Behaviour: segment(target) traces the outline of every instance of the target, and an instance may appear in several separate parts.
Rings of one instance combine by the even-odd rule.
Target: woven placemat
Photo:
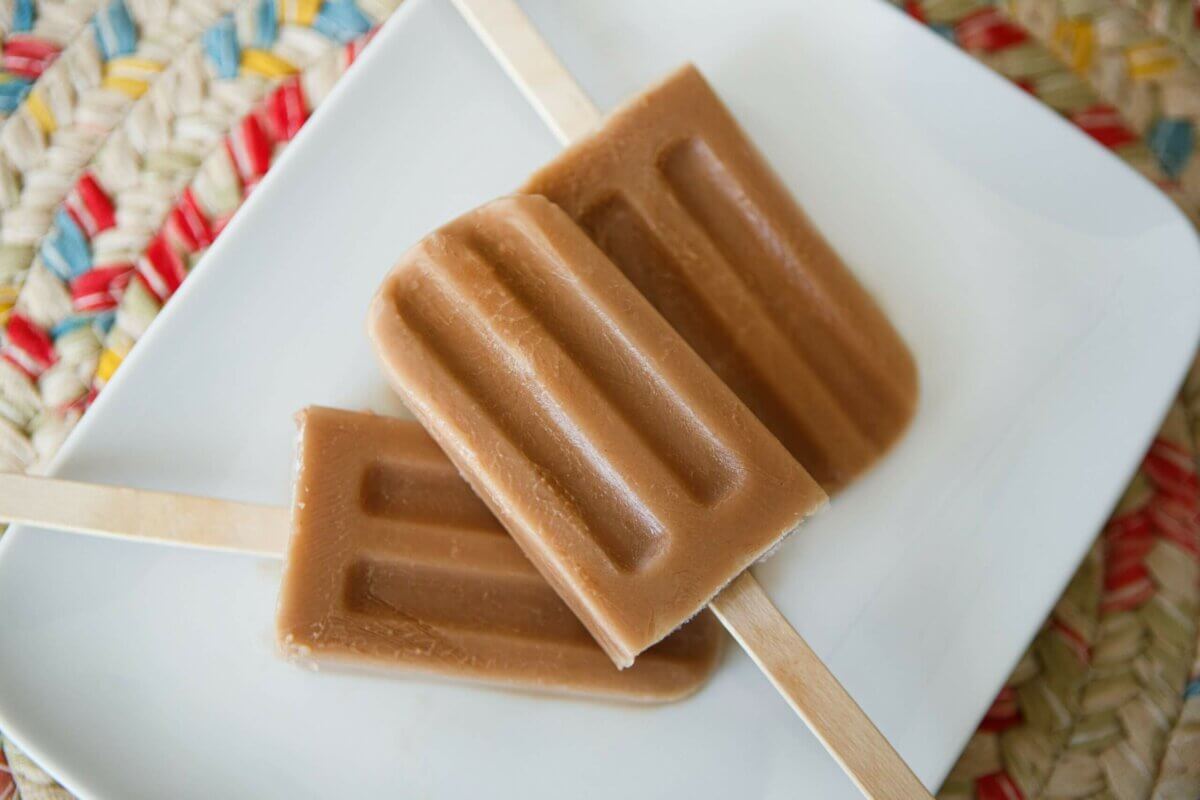
[[[37,470],[52,454],[193,266],[398,0],[0,0],[0,471]],[[1200,368],[1195,368],[1115,513],[958,761],[939,796],[988,800],[1031,798],[1200,800],[1200,489],[1195,466],[1200,423]],[[1058,111],[1161,187],[1194,220],[1200,220],[1200,160],[1193,158],[1200,102],[1200,5],[1192,0],[910,0],[897,5]],[[70,797],[7,742],[0,756],[0,800]]]
[[[1200,615],[1200,489],[1196,474],[1196,444],[1200,426],[1200,368],[1195,367],[1114,514],[964,752],[939,794],[944,798],[1091,798],[1197,800],[1200,796],[1200,662],[1197,658],[1197,632]],[[1062,114],[1160,186],[1194,221],[1200,218],[1200,160],[1195,158],[1196,121],[1200,118],[1200,6],[1191,0],[1015,0],[1004,5],[976,0],[914,0],[903,4],[908,12]]]

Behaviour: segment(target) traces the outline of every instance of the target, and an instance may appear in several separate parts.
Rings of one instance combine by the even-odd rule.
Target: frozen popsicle
[[[526,688],[657,702],[677,699],[698,690],[715,668],[723,635],[715,619],[706,612],[643,654],[632,668],[619,671],[535,569],[430,438],[416,422],[325,408],[309,408],[298,416],[301,431],[293,521],[277,615],[277,634],[284,652],[297,661],[387,673],[407,671]]]
[[[799,207],[699,72],[689,64],[608,116],[601,127],[580,140],[531,177],[522,191],[546,196],[566,211],[735,393],[829,492],[837,491],[873,463],[903,432],[915,409],[917,381],[913,358],[886,317]]]
[[[387,674],[416,673],[518,688],[653,703],[679,699],[699,689],[714,672],[724,638],[713,615],[705,613],[645,653],[634,667],[620,672],[525,557],[416,422],[314,407],[302,413],[295,506],[292,510],[205,497],[0,473],[0,521],[140,542],[285,558],[276,625],[282,651],[296,661]]]
[[[431,233],[398,261],[373,300],[367,326],[385,372],[407,404],[539,570],[617,664],[624,667],[707,604],[867,796],[875,800],[930,798],[926,789],[745,569],[826,502],[820,486],[707,366],[564,211],[543,197],[527,195],[496,200]]]
[[[369,325],[374,347],[394,387],[533,562],[619,666],[629,667],[634,657],[700,611],[715,594],[826,501],[817,484],[561,209],[540,196],[515,196],[494,201],[435,231],[400,259],[372,302]]]

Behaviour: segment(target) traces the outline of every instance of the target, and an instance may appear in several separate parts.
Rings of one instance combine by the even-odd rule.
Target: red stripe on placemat
[[[0,57],[0,65],[9,72],[31,80],[37,79],[55,59],[60,52],[60,48],[47,40],[25,34],[11,34],[5,42]]]
[[[1088,135],[1107,148],[1114,149],[1137,141],[1138,135],[1127,126],[1117,110],[1109,104],[1098,104],[1070,114],[1069,118]]]
[[[1173,495],[1194,506],[1200,496],[1200,486],[1192,460],[1192,454],[1178,445],[1160,438],[1155,441],[1144,459],[1143,468],[1147,475],[1161,491]]]
[[[1028,35],[1024,29],[1010,21],[1002,12],[992,7],[985,7],[969,14],[958,21],[954,28],[955,38],[960,47],[969,51],[993,53],[1023,43],[1028,39]]]
[[[1022,722],[1022,715],[1018,705],[1018,700],[1016,692],[1012,687],[1005,686],[999,693],[989,709],[979,727],[982,730],[995,733],[999,733]]]
[[[0,748],[0,800],[13,800],[16,796],[16,785],[2,748]]]
[[[976,782],[976,790],[977,800],[1024,800],[1024,796],[1015,783],[1006,772],[996,772],[979,778]]]
[[[1051,621],[1051,626],[1063,638],[1067,645],[1083,665],[1090,663],[1091,649],[1087,639],[1079,632],[1063,621],[1056,618]]]

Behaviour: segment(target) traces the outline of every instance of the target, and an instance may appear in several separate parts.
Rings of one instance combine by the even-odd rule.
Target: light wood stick
[[[873,800],[905,800],[932,797],[894,749],[780,612],[748,571],[734,580],[709,606],[864,794]],[[457,8],[561,142],[567,145],[596,127],[602,117],[514,0],[453,0]]]
[[[510,0],[453,0],[456,7],[561,143],[567,144],[580,138],[599,123],[601,114],[543,39],[520,8]]]
[[[0,474],[0,521],[27,524],[114,538],[246,553],[281,558],[289,536],[290,516],[287,509],[186,495],[10,474]]]
[[[746,571],[733,581],[708,606],[867,798],[878,800],[904,800],[930,797],[929,793],[836,678],[782,615],[750,572]]]

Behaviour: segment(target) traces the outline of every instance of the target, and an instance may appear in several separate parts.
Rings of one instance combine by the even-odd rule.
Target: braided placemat
[[[1016,800],[1020,798],[1091,798],[1197,800],[1200,796],[1200,660],[1196,656],[1200,617],[1200,493],[1195,464],[1200,421],[1200,369],[1196,366],[1115,512],[1049,618],[1005,686],[944,785],[939,797]],[[1059,112],[1159,185],[1194,221],[1200,219],[1200,159],[1194,158],[1200,97],[1200,5],[1190,0],[1015,0],[1004,5],[977,0],[911,0],[905,10]]]
[[[0,0],[0,471],[35,470],[49,458],[207,247],[399,0]],[[955,766],[939,796],[985,800],[1030,798],[1200,799],[1200,487],[1195,466],[1200,430],[1200,371],[1197,366],[1107,526]],[[1200,102],[1200,4],[1191,0],[911,0],[895,3],[1056,110],[1159,185],[1194,220],[1200,221],[1200,160],[1193,158]],[[0,753],[0,800],[70,797],[8,743]]]
[[[276,158],[400,0],[127,0],[43,2],[0,2],[0,213],[0,471],[35,470],[50,457],[134,344]],[[0,800],[19,790],[26,800],[69,796],[7,742],[0,757]]]

